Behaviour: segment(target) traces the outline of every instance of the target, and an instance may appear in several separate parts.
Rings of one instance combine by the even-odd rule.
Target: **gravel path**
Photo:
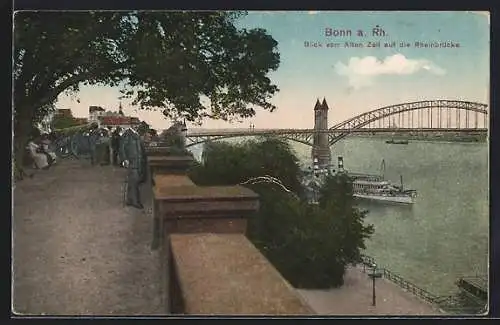
[[[121,193],[126,170],[110,166],[90,167],[88,161],[65,160],[50,170],[37,172],[33,179],[26,179],[16,184],[14,192],[13,241],[13,312],[25,315],[150,315],[167,314],[161,303],[159,260],[158,253],[150,250],[152,234],[152,218],[143,211],[123,206]],[[143,204],[149,209],[150,188],[144,187],[143,192]]]
[[[372,306],[372,297],[373,284],[367,273],[363,273],[362,267],[348,268],[345,277],[345,282],[343,286],[337,289],[323,290],[298,290],[316,312],[323,315],[414,315],[442,315],[440,310],[421,300],[412,294],[404,291],[396,285],[385,279],[376,279],[376,306]]]

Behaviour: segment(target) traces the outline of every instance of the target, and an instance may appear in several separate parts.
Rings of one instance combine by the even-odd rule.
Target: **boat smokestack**
[[[385,178],[385,159],[382,159],[380,170],[381,177],[384,178]]]
[[[342,156],[338,156],[338,167],[339,171],[343,171],[344,170],[343,163],[343,158]]]

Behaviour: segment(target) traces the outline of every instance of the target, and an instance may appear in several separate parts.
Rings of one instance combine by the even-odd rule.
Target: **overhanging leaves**
[[[123,96],[131,98],[135,104],[144,109],[165,109],[173,115],[192,121],[206,117],[225,120],[235,117],[248,117],[254,115],[257,107],[267,110],[276,109],[268,100],[279,90],[266,75],[279,67],[279,56],[276,41],[262,29],[238,30],[233,23],[242,13],[213,12],[20,12],[15,14],[14,53],[14,104],[17,115],[34,123],[40,120],[62,92],[76,92],[81,84],[93,85],[98,84],[122,87]]]

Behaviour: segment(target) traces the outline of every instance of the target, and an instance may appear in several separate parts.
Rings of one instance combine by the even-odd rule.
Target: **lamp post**
[[[375,282],[376,278],[380,278],[382,277],[382,273],[379,271],[377,271],[377,266],[374,262],[372,265],[372,272],[367,275],[371,278],[372,278],[373,289],[372,292],[372,306],[376,306],[376,297]]]
[[[180,133],[182,140],[182,147],[185,148],[186,144],[187,137],[188,133],[188,129],[185,120],[184,120],[181,125]]]
[[[181,131],[183,136],[186,137],[187,137],[188,133],[188,130],[185,120],[182,122]]]

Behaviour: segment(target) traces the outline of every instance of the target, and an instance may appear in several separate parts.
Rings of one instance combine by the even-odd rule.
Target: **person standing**
[[[126,205],[136,207],[134,208],[143,209],[143,205],[141,202],[139,187],[142,178],[143,168],[144,147],[141,138],[135,129],[128,127],[122,135],[120,143],[120,159],[122,160],[122,164],[128,169],[127,178],[127,190]]]
[[[98,134],[100,135],[99,136],[96,141],[96,160],[95,162],[101,165],[105,165],[109,164],[109,141],[108,130],[104,128],[105,129],[99,129]]]
[[[148,179],[151,178],[150,167],[149,169],[147,158],[147,154],[145,148],[145,147],[150,145],[152,140],[152,134],[148,131],[143,132],[143,134],[141,134],[142,142],[141,141],[142,149],[142,159],[141,161],[142,165],[141,172],[142,170],[141,177],[141,184],[147,182]]]
[[[112,156],[111,158],[113,165],[119,165],[120,160],[119,159],[120,144],[120,140],[122,129],[118,126],[112,133],[111,140]]]
[[[99,131],[98,124],[94,122],[91,126],[91,130],[90,130],[88,139],[89,143],[89,147],[91,163],[93,165],[95,165],[97,161],[97,143],[100,136]]]

